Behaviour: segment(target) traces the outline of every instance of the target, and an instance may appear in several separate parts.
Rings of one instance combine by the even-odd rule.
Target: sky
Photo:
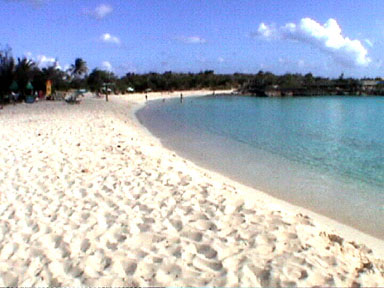
[[[139,73],[172,71],[177,72],[198,72],[212,69],[217,73],[256,73],[261,70],[277,74],[292,73],[312,73],[317,76],[336,77],[344,73],[345,77],[384,77],[384,2],[380,0],[332,0],[305,1],[293,0],[287,1],[265,0],[49,0],[0,0],[0,48],[11,46],[13,56],[30,58],[42,67],[55,64],[66,70],[79,56],[86,61],[90,70],[97,68],[111,71],[120,76],[130,72]]]

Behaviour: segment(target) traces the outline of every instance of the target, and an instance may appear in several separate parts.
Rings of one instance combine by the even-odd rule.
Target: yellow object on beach
[[[51,80],[47,80],[46,83],[46,96],[50,96],[52,93],[52,82]]]

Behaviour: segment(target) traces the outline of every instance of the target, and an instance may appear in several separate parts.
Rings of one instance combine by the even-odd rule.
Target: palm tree
[[[1,51],[0,52],[0,102],[2,102],[4,98],[5,95],[9,92],[9,88],[12,83],[13,79],[14,81],[15,63],[14,59],[11,55],[11,48],[7,48]]]
[[[36,65],[32,60],[25,58],[18,58],[18,62],[16,66],[15,72],[15,76],[20,88],[21,95],[25,97],[25,93],[26,87],[28,82],[32,81]]]
[[[81,58],[77,58],[74,64],[72,64],[70,70],[72,75],[76,77],[78,77],[86,74],[88,71],[87,63]]]
[[[85,77],[88,70],[86,62],[81,58],[76,58],[75,63],[71,65],[71,67],[68,72],[70,73],[72,79],[71,83],[71,87],[77,89],[79,89],[87,84],[85,82]]]

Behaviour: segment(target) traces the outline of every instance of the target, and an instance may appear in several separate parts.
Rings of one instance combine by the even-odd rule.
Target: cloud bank
[[[115,44],[119,45],[121,42],[119,38],[108,33],[102,34],[100,38],[102,42]]]
[[[350,38],[342,36],[342,31],[336,20],[331,18],[326,23],[322,25],[310,18],[302,18],[299,24],[289,23],[279,28],[261,23],[259,26],[256,34],[265,39],[273,40],[277,39],[286,40],[292,40],[310,45],[333,57],[337,61],[348,66],[366,66],[372,61],[368,56],[368,51],[359,40],[351,40]]]

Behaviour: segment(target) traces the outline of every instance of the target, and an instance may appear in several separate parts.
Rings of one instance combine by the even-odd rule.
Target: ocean
[[[212,95],[203,97],[185,98],[182,103],[177,99],[163,101],[150,101],[136,115],[141,123],[168,148],[204,167],[218,172],[230,178],[265,192],[275,197],[306,208],[358,229],[384,240],[384,97],[353,97],[339,96],[272,98],[259,98],[247,96]]]

